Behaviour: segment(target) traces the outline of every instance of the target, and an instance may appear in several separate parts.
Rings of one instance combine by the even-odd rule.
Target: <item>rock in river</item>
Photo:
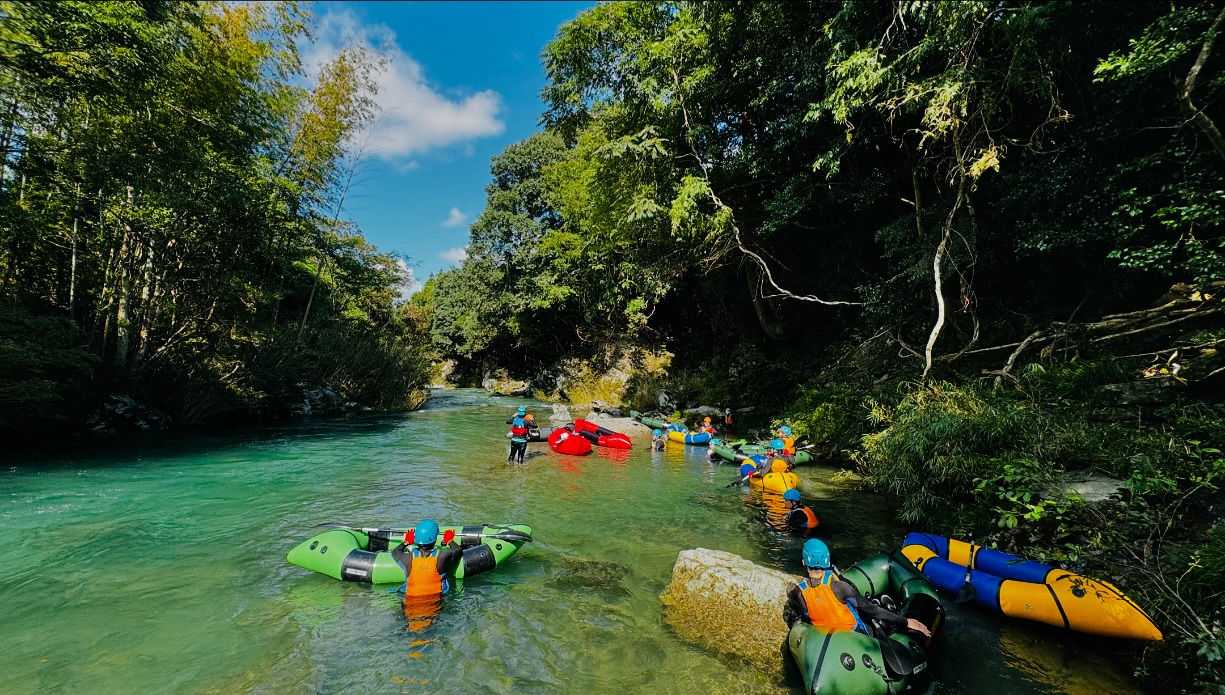
[[[780,571],[760,566],[731,553],[701,548],[680,551],[671,580],[661,596],[665,620],[678,636],[705,649],[744,658],[766,672],[781,673],[788,628],[782,617],[785,600],[785,584],[801,579]]]

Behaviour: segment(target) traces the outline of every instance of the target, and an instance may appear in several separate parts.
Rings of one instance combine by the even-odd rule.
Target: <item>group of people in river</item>
[[[813,537],[804,543],[800,557],[809,578],[786,586],[787,603],[783,614],[788,623],[800,620],[814,625],[861,632],[870,636],[879,630],[905,627],[930,637],[929,629],[917,620],[903,618],[885,606],[863,598],[853,585],[841,579],[834,567],[827,545]],[[451,590],[455,572],[463,556],[460,546],[445,536],[439,541],[439,525],[431,518],[420,522],[404,541],[390,552],[392,556],[405,570],[406,580],[402,588],[404,612],[412,629],[427,627],[438,610],[442,597]],[[804,505],[795,473],[795,443],[790,426],[782,425],[767,446],[764,455],[753,456],[742,465],[741,472],[745,480],[759,478],[765,491],[767,476],[777,476],[783,487],[780,497],[784,506],[781,528],[807,535],[819,526],[818,518],[811,508]],[[511,445],[508,460],[522,462],[530,430],[538,427],[526,407],[519,407],[506,424],[510,425]],[[659,429],[652,432],[652,450],[663,449],[663,434]],[[702,431],[714,432],[710,417],[705,417]],[[731,410],[726,409],[725,424],[731,424]]]

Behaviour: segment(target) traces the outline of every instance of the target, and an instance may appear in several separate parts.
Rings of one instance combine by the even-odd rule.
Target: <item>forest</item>
[[[377,252],[340,215],[359,154],[352,144],[376,115],[372,77],[381,57],[362,45],[352,44],[322,69],[308,89],[297,47],[310,30],[310,14],[293,4],[145,2],[6,2],[0,5],[0,239],[0,429],[13,436],[112,427],[114,410],[150,407],[185,425],[284,415],[302,407],[304,389],[327,392],[334,400],[378,408],[404,408],[420,402],[427,371],[422,327],[395,304],[407,275],[403,261]]]
[[[406,260],[378,252],[342,214],[366,128],[377,115],[374,79],[382,57],[361,43],[348,46],[308,84],[297,46],[310,33],[311,14],[293,3],[0,2],[0,428],[13,437],[101,426],[90,416],[115,393],[131,394],[187,426],[300,413],[304,391],[327,389],[338,401],[386,411],[415,407],[439,375],[468,386],[502,373],[544,398],[588,402],[593,394],[623,407],[681,416],[694,405],[729,406],[749,429],[787,422],[832,466],[868,489],[895,496],[903,522],[1110,578],[1152,611],[1168,639],[1136,651],[1136,675],[1163,692],[1225,692],[1225,455],[1225,188],[1223,6],[1212,2],[619,2],[598,4],[563,26],[541,56],[546,73],[540,131],[493,157],[485,209],[472,225],[466,260],[405,299]],[[1098,475],[1117,482],[1118,494],[1091,502],[1068,482]],[[606,389],[599,376],[629,360],[635,368],[620,389]]]
[[[594,394],[623,406],[681,416],[694,405],[732,406],[751,427],[788,422],[845,474],[899,500],[901,521],[958,536],[974,533],[996,547],[1110,576],[1153,609],[1170,638],[1139,657],[1137,672],[1166,691],[1216,692],[1225,685],[1225,526],[1221,522],[1225,434],[1225,327],[1224,138],[1219,128],[1225,84],[1219,38],[1225,9],[1210,2],[845,2],[606,3],[567,23],[545,50],[544,129],[493,158],[485,210],[472,226],[468,260],[436,276],[410,302],[427,318],[434,357],[453,361],[455,380],[475,384],[499,372],[528,383],[540,395],[579,400]],[[1116,481],[1120,494],[1089,502],[1068,481],[1097,475]],[[637,367],[622,392],[591,381],[628,354]],[[586,368],[560,377],[557,365],[567,357]]]

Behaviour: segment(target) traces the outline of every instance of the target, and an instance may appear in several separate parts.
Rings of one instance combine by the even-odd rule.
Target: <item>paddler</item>
[[[797,619],[818,627],[860,632],[875,637],[869,624],[876,621],[885,626],[910,629],[930,638],[930,630],[918,620],[904,618],[863,597],[855,586],[843,580],[834,572],[828,547],[819,539],[808,539],[802,548],[802,561],[807,571],[808,579],[786,585],[788,603],[783,617],[791,626]]]
[[[436,549],[439,533],[439,526],[435,521],[427,519],[420,522],[401,544],[391,551],[392,558],[405,569],[406,583],[400,588],[404,595],[403,606],[410,628],[415,630],[428,626],[431,618],[440,610],[442,596],[450,591],[454,572],[463,557],[462,549],[453,540],[453,531],[443,537],[443,547]]]

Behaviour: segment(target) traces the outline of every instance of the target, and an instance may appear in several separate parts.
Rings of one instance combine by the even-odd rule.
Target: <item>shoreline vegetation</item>
[[[4,3],[0,55],[0,428],[13,437],[76,429],[120,393],[182,425],[287,416],[315,398],[328,409],[411,409],[424,401],[426,384],[482,385],[511,394],[679,414],[696,406],[731,407],[745,432],[788,422],[833,469],[899,501],[900,521],[916,529],[965,538],[1116,583],[1151,614],[1167,637],[1162,643],[1125,645],[1142,683],[1165,692],[1225,693],[1225,192],[1225,98],[1225,9],[1212,2],[847,3],[602,3],[564,25],[545,50],[544,129],[493,157],[485,210],[472,225],[467,258],[402,302],[405,265],[369,245],[342,214],[362,135],[376,116],[373,88],[382,57],[359,43],[345,49],[305,88],[296,48],[313,20],[295,4]],[[1089,496],[1074,482],[1101,481],[1106,493]]]

